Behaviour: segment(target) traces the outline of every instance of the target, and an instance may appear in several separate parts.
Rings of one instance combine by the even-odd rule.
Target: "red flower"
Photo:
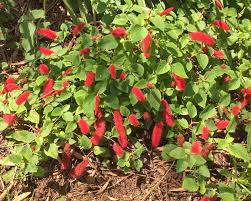
[[[109,71],[112,79],[116,79],[116,69],[114,64],[111,64],[109,68]]]
[[[12,124],[15,120],[16,119],[16,115],[14,114],[3,114],[3,118],[4,122],[8,124]]]
[[[219,67],[223,70],[227,69],[226,68],[226,67],[227,66],[223,65]]]
[[[81,22],[77,25],[76,25],[72,28],[72,32],[74,36],[77,36],[82,29],[84,28],[85,24],[82,22]]]
[[[200,141],[196,141],[192,143],[191,149],[191,153],[198,155],[201,155],[202,149],[202,145]]]
[[[3,10],[5,8],[5,4],[4,3],[0,3],[0,10]]]
[[[159,145],[163,130],[163,127],[164,125],[162,121],[160,122],[155,123],[152,134],[152,148],[155,148],[159,146],[157,145]]]
[[[175,84],[178,88],[180,91],[184,91],[186,86],[186,83],[185,79],[179,76],[174,73],[172,75],[175,82]]]
[[[120,157],[123,155],[124,151],[122,147],[117,143],[114,143],[113,145],[113,149],[117,156]]]
[[[244,94],[246,94],[251,95],[251,87],[249,88],[245,88],[241,89],[241,93]]]
[[[31,93],[30,91],[26,91],[24,92],[17,97],[16,102],[17,105],[20,105],[26,102]]]
[[[120,80],[124,80],[127,75],[125,72],[122,72],[120,75]]]
[[[205,145],[204,145],[201,152],[201,156],[205,158],[207,158],[210,152],[213,148],[213,144],[209,143]]]
[[[75,167],[70,173],[70,177],[74,178],[78,178],[83,175],[84,172],[89,163],[88,159],[85,159]]]
[[[229,76],[225,76],[224,78],[224,82],[229,82],[231,79],[231,77]]]
[[[135,86],[133,87],[132,87],[131,91],[139,102],[145,102],[146,100],[146,99],[142,91],[140,91],[142,90]]]
[[[103,135],[105,132],[106,128],[106,124],[102,116],[102,114],[100,111],[98,116],[100,117],[96,120],[94,127],[95,125],[95,129],[96,129],[92,137],[91,136],[91,140],[92,144],[96,146],[97,145],[98,145],[103,136]]]
[[[73,69],[71,68],[66,69],[63,73],[63,76],[67,76],[70,72],[72,72]]]
[[[14,83],[10,83],[6,85],[5,86],[3,92],[3,93],[8,92],[9,92],[20,89],[21,87],[18,85]]]
[[[161,16],[169,14],[174,8],[175,7],[172,7],[168,8],[164,10],[162,12],[161,11],[159,15]]]
[[[114,28],[111,33],[114,37],[120,38],[126,36],[127,34],[127,33],[126,29],[119,27],[118,28]]]
[[[128,120],[129,118],[129,122],[135,127],[138,127],[139,126],[139,122],[135,114],[131,114],[130,116],[129,114]]]
[[[151,51],[150,46],[152,42],[152,38],[150,33],[148,32],[147,36],[143,39],[143,53],[145,58],[148,59],[150,57],[151,53]]]
[[[229,31],[229,27],[227,23],[221,20],[215,20],[213,24],[215,27],[218,27],[224,30],[225,31]]]
[[[15,83],[15,79],[16,81],[15,77],[8,77],[5,82],[5,85],[10,84],[11,84]]]
[[[222,51],[218,50],[212,50],[215,52],[213,53],[214,57],[215,57],[219,59],[224,59],[224,53]]]
[[[245,108],[248,103],[250,99],[251,101],[251,95],[246,95],[242,101],[241,100],[241,105],[242,109],[244,106]]]
[[[226,114],[228,114],[228,110],[225,106],[223,109],[223,112]]]
[[[89,48],[85,48],[80,50],[80,55],[89,55],[91,50]]]
[[[153,88],[154,86],[154,84],[150,82],[149,82],[145,85],[149,88]]]
[[[99,110],[100,102],[100,98],[97,94],[95,97],[95,109],[94,113],[96,117],[98,114],[99,112],[100,114],[100,108]]]
[[[80,119],[78,122],[78,125],[81,131],[81,133],[85,135],[89,133],[90,131],[89,125],[87,123],[84,119]]]
[[[68,81],[66,80],[65,79],[62,83],[63,89],[67,89],[70,85]]]
[[[25,84],[27,83],[27,78],[22,78],[24,79],[20,80],[20,83],[24,85]]]
[[[212,37],[205,33],[201,32],[191,32],[190,35],[191,40],[202,42],[206,44],[206,45],[210,45],[211,46],[215,45],[215,41]]]
[[[86,87],[91,87],[93,84],[95,76],[95,73],[91,72],[88,72],[86,77],[85,84]]]
[[[52,95],[53,93],[54,80],[52,78],[48,78],[43,87],[43,94],[42,98],[46,98]]]
[[[229,120],[219,120],[221,121],[217,122],[216,127],[220,130],[222,130],[226,128],[229,124]]]
[[[202,139],[207,140],[209,136],[209,130],[207,126],[204,126],[202,129],[202,137],[201,135]]]
[[[4,105],[7,105],[9,103],[8,99],[6,99],[2,101]]]
[[[64,171],[68,169],[71,165],[71,145],[67,143],[64,146],[62,160],[60,166],[60,171]]]
[[[221,0],[215,0],[215,5],[219,8],[217,9],[222,10],[223,7],[220,1]]]
[[[177,143],[179,147],[183,147],[183,145],[185,141],[185,139],[183,135],[181,134],[180,133],[177,137]]]
[[[172,116],[172,112],[170,107],[168,103],[164,98],[161,102],[163,107],[163,112],[162,112],[164,120],[165,120],[167,125],[171,127],[175,126],[174,125],[174,121]]]
[[[38,50],[43,54],[46,56],[49,56],[53,54],[55,52],[47,48],[41,47],[39,47]]]
[[[48,66],[45,64],[40,64],[39,67],[39,71],[41,75],[47,75],[49,72]]]
[[[113,114],[113,118],[115,126],[119,135],[119,144],[120,144],[122,148],[126,148],[128,144],[128,140],[127,138],[125,129],[123,125],[123,120],[121,115],[119,111],[114,111]]]
[[[41,35],[49,39],[52,39],[53,40],[57,38],[57,33],[54,31],[50,29],[46,28],[41,28],[37,29],[37,34]]]
[[[151,119],[151,114],[148,112],[144,112],[143,117],[144,120],[146,121],[150,121]]]
[[[205,195],[199,200],[202,201],[216,201],[215,197],[211,197],[210,199],[207,195]]]
[[[236,116],[240,113],[241,107],[237,105],[236,105],[232,107],[232,113],[235,117]]]

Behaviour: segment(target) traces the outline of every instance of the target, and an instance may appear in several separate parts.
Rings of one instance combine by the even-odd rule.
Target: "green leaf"
[[[182,187],[190,192],[194,192],[198,190],[199,186],[199,185],[193,177],[188,176],[184,178],[182,185]]]
[[[230,91],[238,89],[240,86],[240,80],[238,77],[237,79],[233,79],[228,82],[227,86],[226,86],[228,91]]]
[[[200,114],[200,118],[205,120],[213,117],[217,115],[217,112],[214,106],[212,105],[208,105]]]
[[[164,160],[168,160],[172,157],[169,156],[170,151],[174,150],[177,146],[173,144],[168,144],[166,145],[165,145],[161,154],[161,156],[163,159]]]
[[[205,165],[201,166],[200,166],[198,170],[199,174],[205,177],[210,177],[210,173],[207,166]]]
[[[85,98],[82,104],[84,105],[82,105],[83,109],[83,113],[86,114],[87,117],[93,117],[94,115],[94,105],[95,95],[93,94],[88,94]]]
[[[17,131],[13,133],[9,136],[9,138],[13,138],[12,139],[26,143],[28,143],[32,142],[35,138],[36,137],[35,134],[29,131],[24,130],[20,130],[18,131]]]
[[[197,115],[197,110],[195,106],[194,106],[192,102],[187,102],[186,106],[188,111],[189,116],[192,118],[196,117]]]
[[[52,158],[57,159],[58,157],[58,146],[55,144],[53,143],[49,145],[47,149],[44,150],[44,153],[48,156]]]
[[[74,122],[68,122],[65,130],[65,133],[70,133],[74,131],[77,127],[77,124]]]
[[[5,130],[8,126],[7,122],[6,124],[1,118],[0,120],[0,131],[1,131]]]
[[[134,25],[129,31],[129,36],[132,43],[135,43],[145,38],[148,32],[148,30],[144,27],[142,27],[138,25]]]
[[[186,72],[182,63],[178,62],[173,64],[172,64],[171,68],[172,66],[172,72],[179,76],[183,78],[188,78],[186,74]]]
[[[27,120],[28,120],[33,123],[38,124],[39,124],[40,118],[39,114],[34,110],[31,110],[28,117],[27,116]]]
[[[81,136],[80,137],[79,142],[80,140],[80,145],[83,149],[88,150],[92,148],[92,144],[90,140],[87,136],[83,135]]]
[[[114,97],[113,95],[109,95],[104,98],[105,104],[106,105],[111,108],[114,109],[118,109],[119,107],[120,106],[118,97]]]
[[[170,151],[169,155],[174,158],[177,159],[182,159],[186,158],[186,153],[184,149],[180,147],[178,147],[176,148],[171,151]]]
[[[221,201],[235,201],[235,197],[234,194],[228,192],[225,192],[221,193],[217,196],[219,197],[223,200]]]
[[[230,154],[238,158],[242,159],[246,162],[250,162],[250,158],[246,148],[242,145],[237,143],[236,143],[229,145],[229,146],[228,150]]]
[[[113,21],[113,24],[122,26],[126,24],[128,22],[128,18],[126,14],[124,13],[116,15]]]
[[[183,172],[185,169],[186,171],[186,169],[188,166],[188,162],[185,160],[179,159],[181,160],[177,160],[176,168],[176,172]]]
[[[178,119],[177,121],[179,125],[183,128],[188,128],[189,125],[188,124],[187,120],[183,118],[182,119]]]
[[[109,50],[116,49],[118,45],[118,43],[116,39],[111,35],[108,35],[104,37],[100,42],[101,49],[105,50]]]
[[[48,122],[44,123],[43,127],[41,128],[41,132],[40,133],[41,137],[45,137],[49,135],[50,134],[54,124],[52,123],[46,123]]]
[[[164,26],[165,28],[164,22],[164,18],[160,17],[162,16],[157,15],[154,17],[150,18],[150,20],[154,25],[155,26],[162,31],[164,31]]]
[[[58,107],[54,108],[52,112],[51,111],[51,116],[61,116],[63,113],[62,107]]]
[[[139,172],[143,166],[143,162],[139,159],[138,159],[134,161],[134,165],[135,169]]]
[[[74,119],[74,117],[72,113],[71,112],[67,112],[63,114],[62,117],[65,121],[70,122],[68,121],[73,121]]]
[[[44,18],[45,16],[45,11],[41,9],[39,9],[35,10],[37,9],[31,11],[31,15],[32,15],[34,19]]]
[[[93,149],[93,153],[96,155],[100,155],[106,157],[110,155],[109,150],[107,148],[98,146],[95,146]]]
[[[246,132],[248,133],[247,138],[247,149],[249,153],[251,150],[251,124],[248,124],[245,129]]]
[[[160,91],[156,89],[152,89],[149,94],[148,96],[148,100],[151,107],[155,109],[157,111],[159,111],[161,103],[161,95]]]
[[[207,55],[205,54],[200,54],[196,56],[198,62],[201,69],[205,69],[207,67],[209,60]]]

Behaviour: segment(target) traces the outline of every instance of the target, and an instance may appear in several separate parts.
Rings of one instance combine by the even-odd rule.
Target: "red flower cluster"
[[[202,201],[215,201],[218,200],[214,197],[211,197],[211,198],[206,195],[205,195],[199,200]]]
[[[100,104],[100,98],[97,94],[95,97],[95,102],[94,106],[95,104],[95,108],[94,112],[95,116],[99,116],[97,115],[101,113],[99,108]]]
[[[162,121],[160,122],[155,123],[154,128],[152,134],[152,148],[155,148],[159,146],[160,140],[162,135],[164,124]]]
[[[146,100],[146,99],[143,92],[142,93],[141,89],[137,88],[139,87],[133,86],[131,90],[131,91],[137,99],[139,102],[145,102]]]
[[[218,58],[219,59],[224,59],[224,53],[222,51],[218,50],[213,50],[213,53],[214,57]]]
[[[117,156],[120,157],[123,155],[124,151],[122,147],[117,143],[114,143],[113,145],[113,149]]]
[[[4,88],[2,92],[3,94],[6,93],[16,90],[20,89],[21,87],[15,83],[15,79],[14,77],[10,77],[5,81],[5,85]]]
[[[164,98],[161,102],[163,107],[163,111],[162,114],[165,121],[168,126],[172,127],[174,126],[174,122],[172,112],[170,107],[168,103]]]
[[[126,148],[128,144],[128,140],[127,138],[125,129],[123,125],[123,120],[121,115],[119,111],[118,112],[117,110],[113,112],[113,118],[115,126],[119,135],[119,144],[120,144],[122,148]]]
[[[143,117],[144,120],[146,121],[150,121],[151,119],[151,114],[148,112],[144,112]]]
[[[154,86],[154,84],[150,82],[149,82],[146,84],[147,88],[153,88]]]
[[[179,147],[183,147],[183,145],[185,141],[184,135],[180,134],[179,134],[176,139],[177,139],[177,144]]]
[[[45,64],[40,64],[39,67],[39,71],[41,75],[47,75],[49,73],[49,69],[47,65]]]
[[[172,7],[168,8],[159,13],[160,16],[166,15],[170,13],[174,8],[175,7]]]
[[[80,22],[80,23],[76,25],[72,28],[72,32],[74,36],[77,36],[84,27],[86,25],[82,22]]]
[[[120,80],[124,80],[126,78],[127,74],[124,72],[123,71],[120,75]]]
[[[130,116],[129,114],[128,120],[129,118],[129,122],[135,127],[138,127],[139,126],[139,122],[135,114],[131,114]]]
[[[88,159],[85,159],[75,167],[70,173],[70,177],[74,178],[78,178],[83,175],[84,172],[89,163]]]
[[[202,145],[200,141],[194,141],[192,144],[191,149],[191,153],[198,155],[201,155],[202,149]]]
[[[151,51],[150,46],[152,42],[152,38],[150,33],[146,34],[148,35],[143,39],[143,53],[145,58],[148,59],[150,57],[151,53]]]
[[[201,138],[205,140],[207,140],[209,136],[209,130],[207,126],[204,126],[202,129],[202,134]]]
[[[16,115],[14,114],[3,114],[3,118],[4,122],[8,124],[12,124],[16,119]]]
[[[88,48],[84,48],[80,50],[80,55],[89,55],[91,50]]]
[[[29,97],[31,93],[30,91],[26,91],[24,92],[17,97],[16,100],[16,104],[19,105],[20,105],[26,102]]]
[[[63,73],[63,76],[67,76],[70,72],[72,72],[73,69],[71,68],[66,69]]]
[[[102,116],[102,114],[100,111],[97,116],[97,119],[94,125],[95,129],[96,129],[92,137],[91,136],[91,141],[94,146],[98,145],[103,136],[103,133],[104,135],[106,129],[106,125],[105,121]]]
[[[80,129],[82,134],[85,135],[89,133],[90,131],[89,125],[87,123],[84,119],[80,119],[78,122],[78,125]]]
[[[191,32],[190,35],[191,40],[197,41],[207,44],[205,45],[209,45],[211,46],[215,45],[215,41],[212,37],[205,33],[201,32]]]
[[[50,56],[50,55],[54,54],[54,51],[51,50],[47,48],[41,47],[39,47],[38,50],[43,54],[46,56]]]
[[[126,29],[125,29],[121,27],[117,27],[119,28],[114,28],[111,33],[114,37],[121,38],[127,35],[127,33]]]
[[[114,64],[111,64],[109,67],[109,71],[112,79],[116,79],[116,69]]]
[[[221,20],[215,20],[213,24],[214,26],[220,28],[225,31],[229,31],[229,27],[227,23]]]
[[[86,77],[85,84],[86,87],[91,87],[93,85],[95,76],[95,73],[91,72],[88,72]]]
[[[216,127],[220,130],[224,130],[229,124],[229,120],[221,120],[216,123]]]
[[[64,145],[62,160],[60,166],[60,171],[64,171],[68,169],[71,165],[71,145],[67,143],[67,144]]]
[[[222,4],[221,4],[220,0],[215,0],[215,5],[219,8],[217,9],[222,10],[223,8]]]
[[[175,82],[175,84],[180,91],[184,91],[186,86],[186,82],[185,79],[179,76],[174,73],[172,75]]]
[[[54,81],[52,78],[48,78],[43,87],[43,94],[42,98],[46,98],[53,95],[53,91]]]
[[[240,113],[241,109],[242,108],[238,105],[234,105],[231,110],[232,110],[232,114],[235,116],[236,116]]]
[[[52,39],[53,40],[57,38],[57,33],[54,31],[50,29],[46,28],[41,28],[37,29],[37,34],[41,35],[49,39]]]

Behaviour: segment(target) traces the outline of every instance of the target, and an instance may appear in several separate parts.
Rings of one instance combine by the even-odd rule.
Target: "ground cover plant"
[[[197,192],[202,201],[209,200],[220,200],[229,201],[250,199],[251,193],[250,159],[251,141],[251,117],[250,108],[251,90],[250,67],[251,49],[250,30],[251,3],[249,0],[235,1],[206,0],[181,2],[171,1],[167,3],[162,1],[126,0],[76,1],[77,3],[65,0],[64,3],[71,18],[61,24],[57,30],[44,18],[46,10],[35,9],[18,18],[18,27],[21,38],[20,43],[12,42],[11,31],[7,21],[3,21],[1,25],[0,40],[9,45],[12,50],[16,48],[25,61],[21,67],[16,70],[17,74],[13,74],[13,66],[6,61],[1,62],[0,130],[2,135],[8,142],[8,146],[11,153],[1,160],[1,167],[8,167],[2,177],[7,184],[13,177],[21,179],[31,175],[38,177],[44,176],[43,162],[53,159],[58,161],[58,169],[70,179],[79,179],[85,176],[86,170],[93,168],[92,163],[98,162],[101,166],[121,168],[125,173],[133,169],[140,171],[148,155],[160,151],[162,160],[174,162],[177,172],[185,172],[182,188],[190,192]],[[11,9],[15,6],[15,1],[4,1],[0,6],[0,15],[6,20],[13,15]],[[227,158],[227,166],[215,165],[214,153],[221,153],[224,159]],[[219,177],[216,183],[210,180],[212,174]]]

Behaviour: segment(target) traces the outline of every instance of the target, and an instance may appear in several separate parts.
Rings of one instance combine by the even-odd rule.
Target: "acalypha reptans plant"
[[[65,5],[72,17],[72,21],[66,21],[56,28],[44,19],[45,10],[33,10],[19,19],[19,29],[22,39],[18,47],[24,58],[25,64],[17,69],[18,74],[4,73],[3,82],[0,86],[0,126],[1,134],[8,141],[11,153],[1,160],[1,165],[11,167],[5,175],[11,175],[17,167],[16,177],[21,178],[29,174],[40,177],[44,175],[42,161],[57,160],[59,170],[71,179],[78,179],[86,175],[86,168],[91,169],[91,163],[98,161],[107,167],[116,166],[126,171],[133,168],[139,171],[144,166],[143,161],[145,152],[156,154],[160,149],[162,160],[175,161],[176,172],[186,172],[182,186],[186,191],[198,193],[203,201],[220,199],[226,201],[244,200],[251,197],[250,155],[251,145],[251,115],[250,111],[251,89],[251,43],[250,0],[230,1],[221,0],[163,1],[125,0],[99,0],[88,4],[91,10],[84,14],[82,10],[89,7],[80,3],[78,8],[65,0]],[[214,156],[215,152],[222,153],[231,159],[227,167],[216,165]],[[216,184],[210,179],[212,172],[222,177]],[[12,67],[3,61],[1,71],[10,72]],[[7,12],[10,5],[7,4],[0,12]],[[84,159],[75,158],[76,153],[81,154]]]

